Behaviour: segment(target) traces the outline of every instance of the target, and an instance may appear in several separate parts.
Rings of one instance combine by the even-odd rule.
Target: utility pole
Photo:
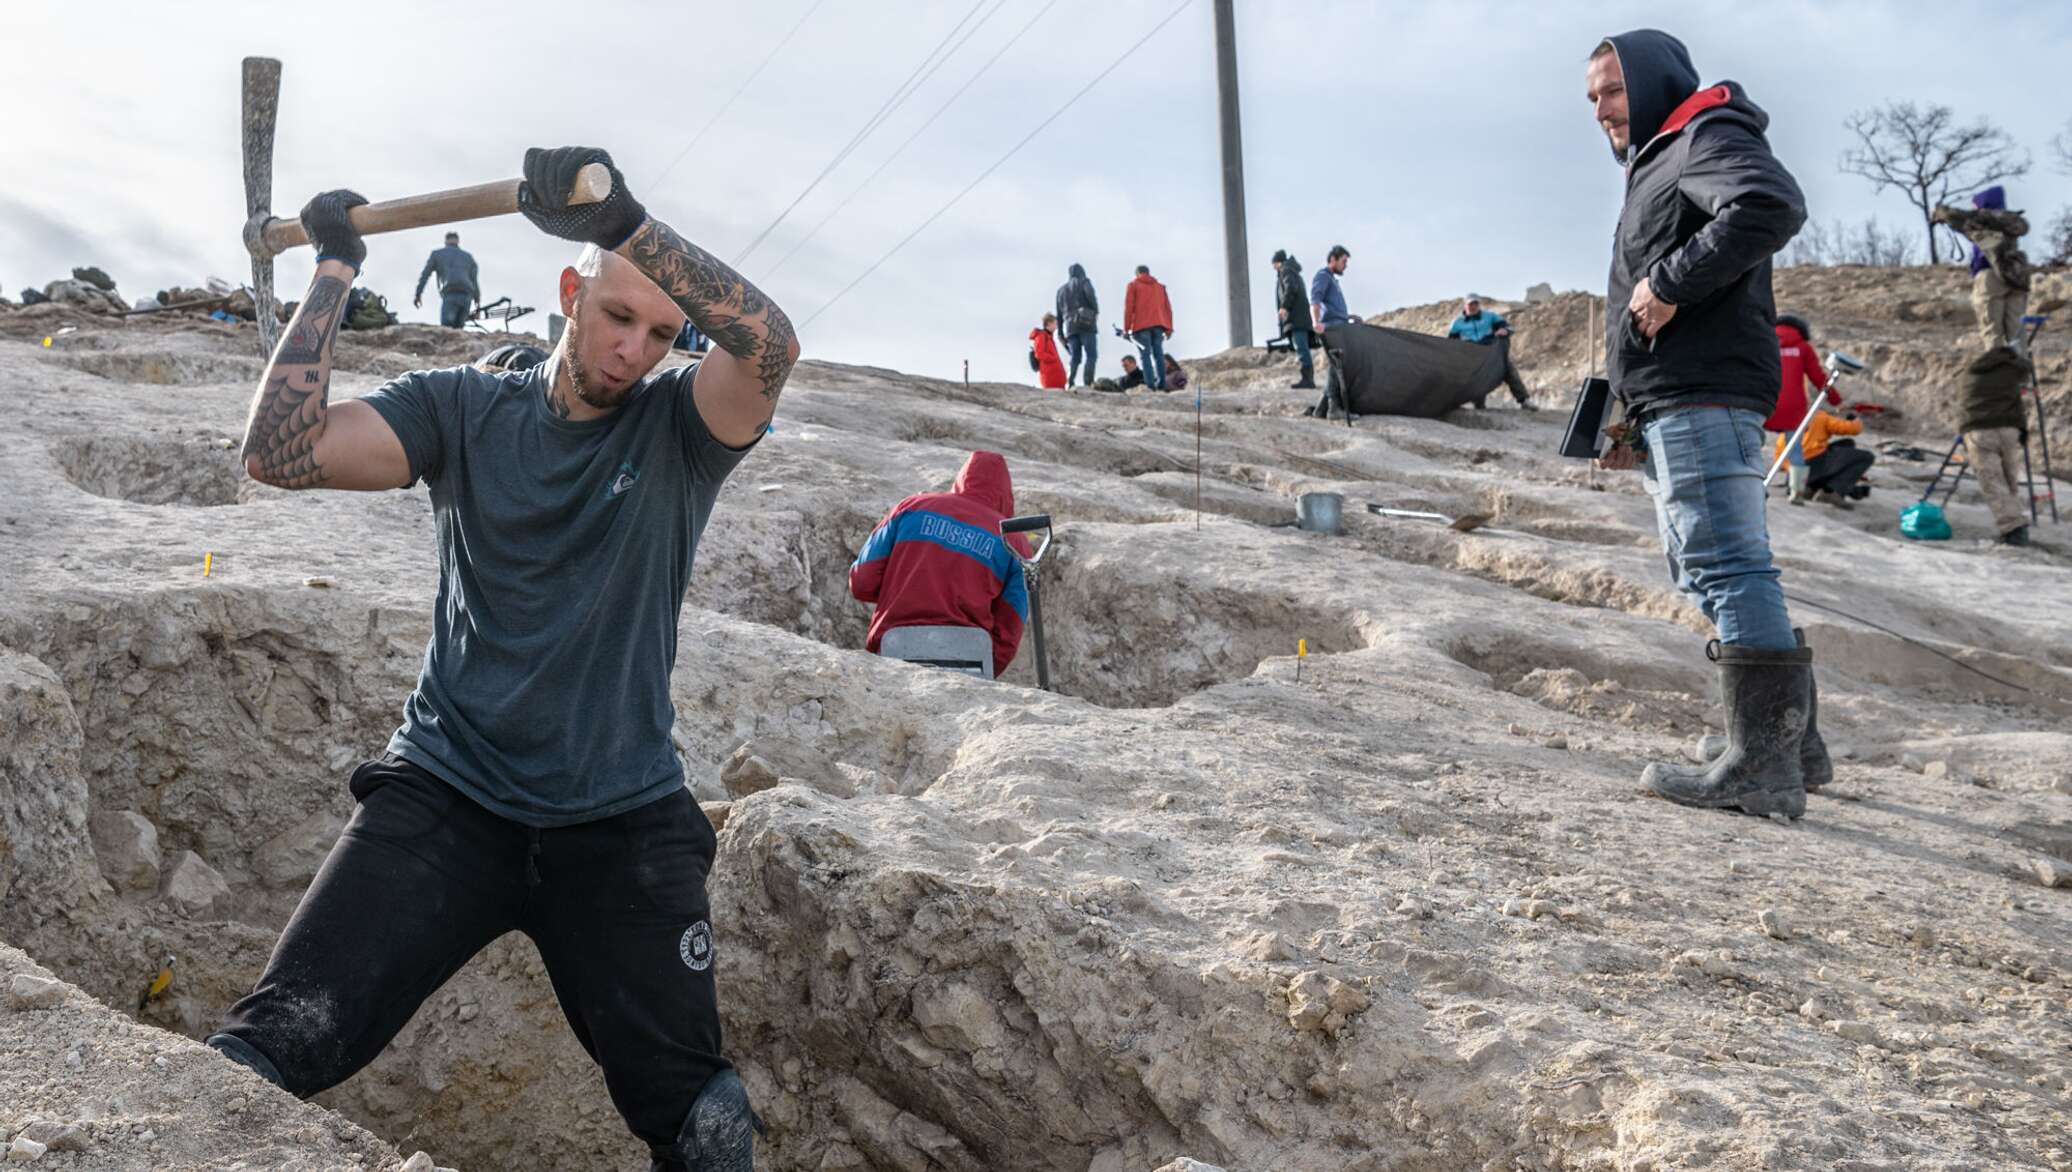
[[[1234,26],[1233,0],[1213,0],[1217,62],[1225,242],[1231,347],[1247,347],[1251,345],[1248,258],[1240,112]]]

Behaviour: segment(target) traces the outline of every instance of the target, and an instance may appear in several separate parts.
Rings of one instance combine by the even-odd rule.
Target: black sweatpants
[[[1849,439],[1833,440],[1819,455],[1807,460],[1807,491],[1826,490],[1845,497],[1875,462],[1875,453],[1858,448]]]
[[[480,949],[513,928],[537,944],[564,1015],[586,1051],[601,1065],[612,1100],[633,1133],[653,1147],[671,1145],[705,1081],[723,1068],[706,880],[717,848],[713,828],[687,790],[613,817],[569,827],[537,830],[492,814],[431,774],[393,754],[358,767],[350,782],[358,807],[289,921],[255,989],[233,1007],[221,1031],[254,1047],[274,1064],[291,1092],[306,1098],[342,1081],[371,1061],[426,999]],[[507,1029],[507,1023],[483,1021],[481,1029]]]

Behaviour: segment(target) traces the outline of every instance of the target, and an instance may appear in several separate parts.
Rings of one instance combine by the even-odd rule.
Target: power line
[[[954,206],[1068,110],[1110,73],[1117,69],[1154,36],[1192,4],[1195,0],[1183,0],[1175,8],[1106,68],[1097,74],[969,184],[801,323],[810,324],[829,309]]]
[[[773,266],[767,272],[774,273],[800,251],[837,215],[852,202],[910,146],[946,112],[1010,49],[1020,42],[1035,25],[1057,4],[1059,0],[1050,0],[1014,34],[918,128],[860,184],[825,216]]]
[[[764,242],[775,229],[893,112],[909,98],[918,86],[918,80],[957,35],[986,4],[988,0],[978,0],[973,6],[923,59],[871,117],[806,186],[748,245],[732,258],[730,263],[737,267]]]
[[[827,0],[814,0],[810,7],[777,43],[757,66],[740,84],[719,110],[715,112],[671,162],[652,180],[646,181],[658,188],[661,181],[683,161],[706,135],[732,107],[745,91],[824,4]]]

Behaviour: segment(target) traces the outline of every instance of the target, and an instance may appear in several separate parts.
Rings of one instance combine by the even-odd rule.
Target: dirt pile
[[[1698,618],[1663,578],[1651,507],[1637,485],[1549,457],[1560,420],[1504,410],[1329,428],[1292,416],[1306,398],[1231,360],[1208,359],[1198,520],[1193,403],[1184,396],[1063,394],[804,363],[769,437],[722,495],[680,631],[676,736],[695,790],[724,825],[712,896],[728,1043],[771,1129],[764,1166],[785,1170],[1012,1168],[1141,1172],[1190,1159],[1235,1169],[2072,1167],[2072,890],[2044,884],[2072,871],[2072,565],[2055,529],[2033,550],[1900,542],[1889,492],[1852,514],[1779,508],[1772,519],[1787,586],[1819,656],[1824,722],[1841,778],[1797,825],[1681,811],[1638,793],[1639,762],[1675,755],[1712,714]],[[43,1155],[52,1167],[383,1166],[418,1148],[457,1168],[617,1169],[641,1166],[525,939],[500,940],[431,998],[377,1063],[312,1106],[287,1101],[192,1045],[248,985],[350,806],[345,774],[383,743],[418,667],[436,580],[427,494],[286,494],[222,479],[255,372],[249,327],[139,322],[0,346],[0,379],[18,406],[0,429],[0,957],[0,979],[62,977],[61,1009],[0,1011],[0,1144],[77,1125],[95,1151]],[[1059,547],[1042,587],[1058,695],[1034,691],[1028,646],[999,687],[859,654],[866,610],[847,600],[843,569],[884,510],[907,493],[944,485],[975,446],[1008,454],[1021,508],[1057,517]],[[362,394],[399,369],[472,358],[486,341],[412,326],[345,340],[335,395]],[[1515,318],[1550,372],[1585,364],[1587,299],[1563,294]],[[1345,492],[1350,532],[1336,541],[1289,528],[1298,492]],[[1478,534],[1367,513],[1367,504],[1494,516]],[[1965,494],[1951,513],[1961,535],[1986,532],[1984,506]],[[166,954],[178,958],[170,985],[127,1019]]]

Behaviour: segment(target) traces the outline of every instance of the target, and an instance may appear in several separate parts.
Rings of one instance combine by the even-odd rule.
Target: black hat
[[[1285,262],[1288,258],[1285,250],[1278,249],[1272,254],[1271,262],[1277,264]]]

